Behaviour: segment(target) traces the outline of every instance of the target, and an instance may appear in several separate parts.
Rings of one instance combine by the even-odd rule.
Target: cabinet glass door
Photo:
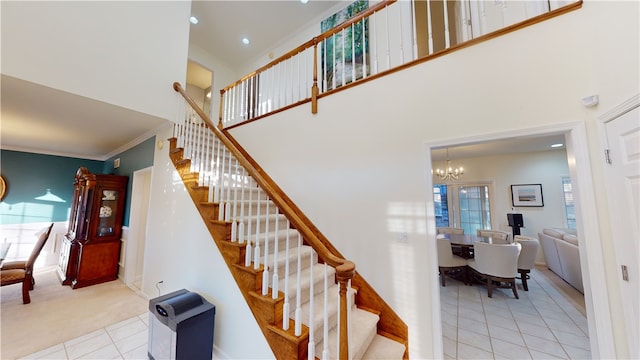
[[[100,198],[100,204],[98,216],[99,216],[99,220],[97,230],[97,236],[110,236],[115,233],[116,213],[118,204],[119,190],[101,189],[102,194]]]

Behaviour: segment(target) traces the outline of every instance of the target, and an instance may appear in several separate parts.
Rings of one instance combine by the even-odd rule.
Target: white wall
[[[174,93],[170,86],[177,79],[186,79],[186,62],[188,48],[190,1],[167,1],[157,2],[135,1],[76,1],[66,2],[56,1],[6,2],[2,1],[2,28],[13,31],[2,31],[2,73],[31,82],[167,119],[175,117]]]
[[[142,291],[147,297],[152,298],[183,288],[198,293],[203,296],[216,307],[214,335],[214,345],[217,354],[224,354],[221,358],[238,359],[258,359],[275,358],[229,270],[173,165],[168,156],[168,145],[162,149],[155,152],[154,167],[151,184],[149,211],[149,221],[145,250]],[[157,133],[158,138],[165,139],[171,137],[170,130]],[[158,281],[163,281],[158,292],[156,285]]]
[[[432,247],[428,241],[434,225],[427,216],[431,206],[424,165],[426,144],[526,129],[577,123],[585,125],[589,154],[584,154],[592,171],[593,189],[584,189],[586,195],[592,192],[596,199],[599,235],[601,239],[610,239],[609,222],[596,124],[597,116],[639,92],[638,3],[586,1],[579,10],[357,87],[320,100],[318,114],[311,116],[309,106],[301,106],[232,130],[237,139],[345,256],[355,262],[358,270],[399,313],[409,326],[411,355],[415,358],[436,357],[432,323],[437,320],[431,310],[439,306],[427,289],[436,289],[437,276],[427,254]],[[603,240],[601,252],[592,255],[604,261],[607,291],[611,305],[610,309],[597,309],[611,314],[617,357],[624,357],[626,345],[623,325],[625,320],[620,312],[613,247]],[[590,94],[599,94],[601,102],[597,108],[585,109],[579,101]],[[603,356],[614,356],[604,350]]]

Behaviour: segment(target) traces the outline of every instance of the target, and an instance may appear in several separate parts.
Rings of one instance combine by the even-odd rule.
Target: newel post
[[[225,129],[224,128],[223,120],[224,108],[224,101],[225,89],[221,89],[220,92],[220,98],[219,115],[219,119],[218,128],[221,130]]]
[[[314,40],[314,54],[313,59],[314,57],[313,72],[313,83],[311,91],[312,100],[311,102],[312,110],[312,114],[316,114],[318,109],[317,99],[319,91],[317,82],[318,76],[318,69],[317,42],[317,36]]]
[[[348,301],[347,294],[349,281],[354,277],[355,271],[355,264],[349,261],[344,261],[346,262],[336,267],[336,275],[339,286],[340,307],[339,332],[340,330],[339,351],[339,356],[340,360],[347,360],[349,359],[348,316]]]

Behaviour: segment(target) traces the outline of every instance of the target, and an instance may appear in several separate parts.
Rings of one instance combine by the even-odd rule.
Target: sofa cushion
[[[560,229],[554,228],[545,228],[544,230],[543,228],[543,233],[550,236],[560,239],[566,234],[566,232]]]
[[[541,233],[538,233],[538,238],[543,251],[544,258],[548,269],[549,269],[561,277],[563,277],[562,269],[558,252],[556,244],[557,239],[552,236]]]
[[[570,234],[565,234],[562,239],[576,246],[578,246],[578,240],[576,235]]]
[[[567,241],[557,240],[556,243],[562,269],[562,278],[568,283],[582,293],[584,293],[579,252],[579,247],[571,244]]]

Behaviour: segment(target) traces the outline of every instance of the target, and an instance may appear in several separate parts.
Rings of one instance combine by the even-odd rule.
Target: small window
[[[571,179],[568,177],[563,177],[562,179],[564,199],[565,211],[567,226],[570,229],[576,229],[576,221],[574,203],[573,199]]]

